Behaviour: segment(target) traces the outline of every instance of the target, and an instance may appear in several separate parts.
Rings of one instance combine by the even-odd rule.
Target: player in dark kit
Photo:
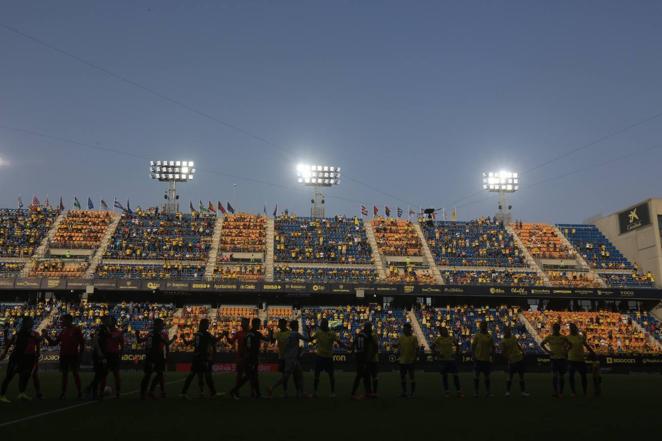
[[[92,343],[92,360],[94,375],[92,382],[86,388],[86,392],[91,399],[103,399],[103,390],[101,390],[101,386],[108,372],[108,354],[107,349],[110,336],[109,317],[104,317],[101,324],[95,331]]]
[[[370,364],[374,359],[374,355],[378,350],[376,347],[375,339],[373,339],[371,323],[367,322],[364,326],[363,330],[355,337],[352,345],[352,349],[355,355],[356,363],[356,374],[352,389],[352,399],[362,399],[357,394],[358,388],[361,382],[363,382],[365,394],[366,397],[372,397]]]
[[[216,351],[217,338],[213,336],[208,332],[209,326],[209,320],[205,318],[200,320],[198,330],[195,334],[192,342],[185,342],[194,346],[191,370],[185,381],[180,397],[188,400],[187,392],[194,378],[197,376],[199,385],[200,395],[202,398],[205,381],[209,389],[211,398],[218,396],[212,376],[212,367],[214,355]]]
[[[124,348],[124,334],[122,330],[117,327],[117,320],[113,317],[109,318],[108,336],[105,349],[107,364],[107,368],[101,382],[101,391],[104,391],[106,386],[108,373],[112,373],[113,375],[115,387],[115,398],[119,399],[120,397],[121,379],[120,374],[121,354]]]
[[[27,385],[35,367],[37,360],[38,348],[41,342],[41,337],[32,329],[34,323],[32,317],[23,317],[19,331],[5,344],[5,348],[0,356],[0,361],[4,359],[8,352],[10,347],[14,348],[9,358],[5,379],[2,383],[0,390],[0,402],[8,403],[10,402],[6,397],[6,393],[9,385],[15,375],[19,374],[19,400],[30,400],[31,398],[25,393]]]
[[[167,333],[164,329],[164,323],[161,318],[154,319],[152,331],[144,338],[136,331],[136,337],[139,343],[146,343],[146,356],[144,366],[144,375],[141,382],[140,395],[141,399],[149,398],[156,399],[154,392],[157,385],[161,385],[162,397],[165,397],[164,387],[164,373],[166,365],[166,358],[168,349],[174,338],[169,341]],[[154,378],[152,380],[152,374],[154,374]]]
[[[70,314],[66,314],[61,317],[62,329],[55,339],[51,338],[44,332],[45,339],[49,345],[60,345],[59,361],[60,369],[62,374],[60,399],[64,399],[67,390],[69,371],[72,374],[77,391],[77,395],[79,399],[82,397],[80,376],[79,371],[80,361],[84,351],[84,338],[81,329],[73,324],[73,318]]]
[[[238,391],[246,382],[250,382],[251,386],[251,396],[254,398],[261,398],[258,370],[260,346],[262,341],[271,341],[274,336],[266,337],[260,333],[261,322],[259,318],[253,318],[251,322],[251,329],[241,335],[238,334],[235,339],[243,337],[244,343],[239,342],[238,348],[237,381],[234,387],[229,394],[235,399],[239,398]],[[245,324],[242,318],[242,331]]]

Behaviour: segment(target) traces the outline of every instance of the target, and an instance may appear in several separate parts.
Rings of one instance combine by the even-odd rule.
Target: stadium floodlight
[[[314,165],[301,163],[296,166],[297,178],[298,183],[305,185],[303,186],[313,187],[314,190],[311,209],[311,217],[317,218],[321,218],[325,217],[325,211],[324,207],[325,201],[321,188],[335,186],[340,184],[341,171],[340,167],[324,165]]]
[[[154,160],[150,161],[149,168],[151,179],[168,183],[168,187],[164,196],[165,202],[163,209],[164,213],[173,214],[179,212],[179,197],[176,192],[176,183],[183,183],[193,180],[196,171],[194,162],[186,160]]]
[[[499,200],[498,211],[496,215],[497,219],[505,224],[509,224],[511,220],[511,213],[512,205],[507,205],[506,196],[509,193],[513,193],[519,190],[520,181],[518,172],[502,170],[497,172],[483,172],[483,189],[490,192],[499,194]]]

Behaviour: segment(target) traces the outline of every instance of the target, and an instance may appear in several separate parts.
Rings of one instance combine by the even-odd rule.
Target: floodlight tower
[[[297,179],[300,184],[313,188],[313,198],[311,201],[311,217],[316,218],[325,218],[324,195],[321,190],[326,187],[331,187],[339,184],[341,167],[303,164],[298,164],[296,168],[297,172]]]
[[[168,187],[164,196],[165,202],[163,206],[163,212],[169,214],[176,214],[179,210],[179,197],[176,192],[176,182],[187,182],[193,179],[195,172],[194,161],[166,161],[158,160],[156,161],[150,161],[150,177],[155,180],[168,183]]]
[[[501,171],[497,172],[483,172],[483,189],[493,193],[499,193],[499,200],[498,211],[496,215],[497,220],[501,221],[504,225],[508,225],[511,221],[512,216],[511,213],[512,206],[507,204],[507,193],[513,193],[519,190],[519,180],[518,173],[507,171]]]

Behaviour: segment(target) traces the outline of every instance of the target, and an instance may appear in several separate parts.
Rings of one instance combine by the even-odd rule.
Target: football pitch
[[[505,398],[505,374],[500,371],[493,374],[493,398],[473,398],[471,376],[464,373],[461,378],[466,398],[442,398],[440,374],[418,372],[416,399],[400,399],[399,377],[396,372],[381,373],[379,399],[352,401],[349,396],[353,376],[348,373],[337,373],[337,398],[329,398],[328,380],[322,377],[319,399],[283,399],[278,391],[273,399],[251,400],[247,384],[240,401],[226,397],[211,399],[197,398],[197,382],[193,383],[189,394],[192,399],[187,401],[177,398],[185,375],[178,373],[167,373],[168,399],[152,401],[139,401],[137,391],[141,375],[136,372],[124,372],[123,396],[120,400],[107,399],[102,402],[77,401],[72,398],[62,401],[56,398],[59,392],[59,373],[52,371],[40,373],[45,399],[0,405],[0,440],[70,439],[111,440],[150,439],[187,440],[209,439],[236,440],[406,440],[410,439],[491,440],[627,439],[639,436],[658,436],[662,427],[662,374],[603,375],[603,397],[552,398],[549,374],[528,374],[529,398],[520,398],[518,384],[513,384],[513,397]],[[219,374],[214,377],[218,391],[228,391],[234,380],[233,375]],[[273,374],[263,374],[260,379],[263,390],[278,377]],[[305,374],[306,392],[312,388],[312,374]],[[10,387],[9,399],[16,398],[16,380]],[[84,383],[91,378],[84,375]]]

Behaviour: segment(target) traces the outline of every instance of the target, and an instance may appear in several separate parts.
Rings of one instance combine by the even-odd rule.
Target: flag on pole
[[[34,207],[38,207],[40,204],[40,202],[36,195],[34,195],[32,200],[32,204],[30,204]]]
[[[273,217],[275,218],[277,215],[278,208],[277,203],[273,211]]]
[[[108,210],[109,208],[106,202],[102,199],[101,201],[101,205],[104,210]]]
[[[199,211],[202,213],[206,213],[207,211],[206,207],[203,204],[201,200],[199,202]]]
[[[81,209],[81,205],[79,201],[75,195],[74,200],[74,208],[79,210]]]
[[[94,210],[94,206],[92,201],[90,197],[88,197],[88,203],[87,201],[88,209],[92,210],[93,208]]]
[[[59,203],[59,207],[60,211],[63,211],[65,207],[64,208],[63,200],[62,196],[60,196]]]
[[[267,215],[266,204],[263,206],[263,212],[265,216]]]
[[[127,213],[131,214],[133,213],[130,207],[130,201],[131,200],[127,199],[127,203],[126,210]]]
[[[228,203],[227,201],[227,211],[231,213],[232,214],[236,213],[235,212],[234,208],[232,206],[229,201]]]
[[[44,203],[44,205],[46,208],[50,208],[50,203],[48,197],[47,195]]]
[[[456,208],[453,208],[451,212],[451,220],[454,222],[458,221],[457,220],[457,212]]]
[[[416,214],[415,210],[411,209],[409,209],[409,215],[410,217],[415,216],[416,216]]]
[[[190,202],[190,209],[191,213],[195,213],[197,212],[194,207],[191,201]]]
[[[400,218],[401,218],[403,214],[403,210],[399,207],[397,209],[397,217]]]
[[[219,200],[218,205],[218,210],[224,215],[228,214],[225,208],[221,202]]]
[[[114,201],[114,208],[117,208],[123,211],[126,211],[122,204],[115,198]]]
[[[378,207],[373,205],[373,216],[377,216],[379,212],[379,211]]]
[[[21,210],[24,206],[21,196],[18,196],[17,201],[19,210],[20,208]]]
[[[367,207],[366,207],[363,205],[361,205],[361,215],[364,216],[368,216],[368,211]]]
[[[210,200],[208,203],[208,211],[212,213],[216,214],[217,212],[215,208],[213,203]]]
[[[385,213],[387,217],[390,217],[391,211],[389,207],[387,206],[385,206]]]

